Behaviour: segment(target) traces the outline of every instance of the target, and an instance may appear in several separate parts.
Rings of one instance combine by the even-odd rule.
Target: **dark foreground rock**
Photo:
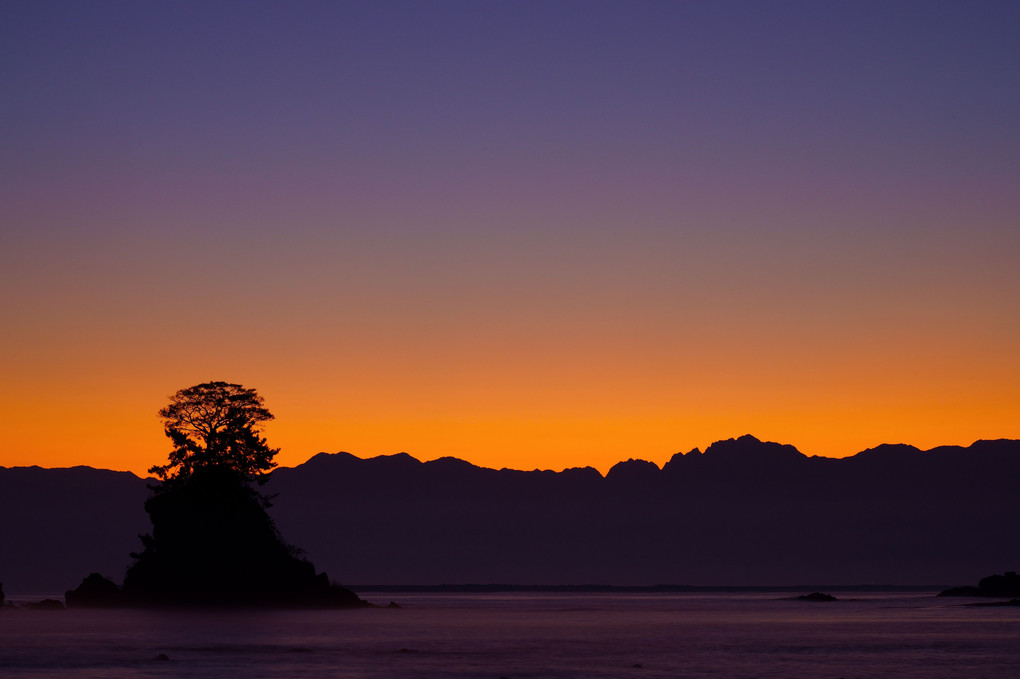
[[[250,590],[207,591],[192,593],[173,593],[165,592],[131,596],[127,600],[127,606],[146,608],[245,608],[270,609],[335,609],[369,607],[369,604],[352,591],[339,585],[331,584],[322,588],[294,591]]]
[[[286,592],[276,591],[229,591],[190,593],[170,592],[130,596],[113,582],[99,574],[93,573],[84,579],[79,587],[65,593],[66,607],[71,608],[171,607],[179,608],[226,607],[295,608],[351,608],[368,605],[353,592],[326,580],[324,574],[318,580],[318,586],[305,589]]]
[[[113,608],[125,606],[128,602],[121,589],[112,581],[97,573],[92,573],[86,577],[76,589],[65,591],[65,600],[68,608],[92,607],[97,608]]]
[[[153,525],[152,533],[142,538],[144,548],[126,574],[122,593],[129,604],[137,606],[189,606],[340,608],[366,605],[354,592],[331,582],[325,573],[317,572],[311,562],[301,557],[299,551],[283,541],[266,510],[267,499],[228,469],[210,468],[194,473],[185,479],[163,482],[144,505]]]
[[[1002,575],[996,574],[981,579],[976,587],[972,586],[957,587],[944,590],[937,596],[944,597],[954,596],[975,597],[982,597],[1013,598],[1020,597],[1020,578],[1015,571],[1009,571]]]

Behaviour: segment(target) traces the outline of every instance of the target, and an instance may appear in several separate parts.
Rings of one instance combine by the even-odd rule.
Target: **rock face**
[[[123,591],[131,603],[145,605],[213,605],[331,607],[355,606],[363,603],[352,591],[330,583],[325,573],[317,574],[312,563],[297,556],[297,550],[284,543],[265,510],[263,497],[229,472],[211,469],[193,475],[184,481],[164,482],[144,505],[153,523],[152,535],[142,536],[144,548],[127,572]]]
[[[996,574],[981,579],[977,587],[969,586],[951,588],[940,592],[938,596],[996,597],[1006,598],[1011,597],[1020,597],[1020,578],[1015,571],[1009,571],[1002,575]]]

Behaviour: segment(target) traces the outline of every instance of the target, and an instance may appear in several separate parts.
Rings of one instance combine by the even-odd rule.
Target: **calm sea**
[[[1020,608],[963,607],[964,600],[936,599],[933,594],[839,593],[839,603],[816,603],[786,600],[787,594],[377,594],[362,592],[362,597],[382,605],[395,598],[404,608],[343,611],[236,613],[168,613],[85,610],[50,611],[0,610],[0,675],[7,677],[426,677],[514,679],[549,677],[718,677],[899,678],[1020,677]]]

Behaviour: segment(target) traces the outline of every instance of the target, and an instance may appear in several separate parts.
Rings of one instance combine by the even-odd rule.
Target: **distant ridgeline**
[[[531,472],[484,469],[450,457],[424,463],[404,454],[362,460],[346,453],[321,454],[296,467],[276,469],[264,490],[274,496],[271,513],[281,534],[303,548],[316,565],[347,584],[515,583],[519,584],[712,585],[908,584],[955,585],[974,582],[983,575],[1018,570],[1020,542],[1015,539],[1016,517],[1020,515],[1020,440],[980,441],[969,447],[940,447],[925,452],[906,445],[885,445],[842,459],[804,456],[794,448],[745,436],[675,456],[662,468],[639,459],[620,462],[604,477],[591,468]],[[129,474],[82,467],[50,470],[35,468],[0,468],[0,577],[9,592],[57,593],[76,585],[86,573],[97,571],[121,583],[141,534],[150,529],[145,511],[146,481]]]

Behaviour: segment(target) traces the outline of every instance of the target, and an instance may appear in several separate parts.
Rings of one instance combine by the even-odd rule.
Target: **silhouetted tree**
[[[126,574],[123,593],[133,601],[160,603],[220,603],[243,604],[357,605],[361,601],[350,591],[330,584],[328,578],[283,541],[266,510],[267,499],[252,487],[252,482],[265,482],[277,451],[269,447],[260,432],[260,425],[273,417],[255,390],[224,382],[207,382],[174,393],[168,406],[159,411],[166,433],[174,445],[167,464],[149,469],[162,479],[144,505],[153,525],[152,534],[141,536],[144,548]]]
[[[165,481],[185,480],[201,470],[227,470],[237,474],[247,482],[256,481],[261,484],[267,479],[266,473],[277,465],[273,460],[279,449],[271,449],[261,434],[262,424],[273,419],[273,415],[265,408],[263,398],[254,390],[235,384],[220,381],[205,383],[179,390],[171,398],[170,404],[159,411],[166,435],[173,443],[174,447],[169,456],[168,463],[151,467],[149,471]]]

